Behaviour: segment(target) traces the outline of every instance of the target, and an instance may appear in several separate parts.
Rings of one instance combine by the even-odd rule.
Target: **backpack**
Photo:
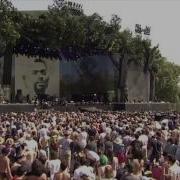
[[[162,145],[160,141],[159,140],[155,140],[157,141],[154,141],[153,152],[156,154],[161,154]]]
[[[128,172],[125,168],[120,168],[117,170],[116,179],[119,180],[124,179],[126,175]]]
[[[117,156],[118,160],[118,161],[120,164],[123,163],[127,162],[127,155],[125,147],[122,146],[118,154],[118,158]]]
[[[142,143],[140,141],[136,140],[135,140],[133,144],[133,147],[132,152],[135,157],[133,158],[140,158],[141,160],[142,156]]]

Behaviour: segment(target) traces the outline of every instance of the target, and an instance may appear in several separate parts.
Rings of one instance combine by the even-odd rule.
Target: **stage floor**
[[[93,109],[91,108],[96,108],[103,111],[119,111],[136,112],[141,112],[148,111],[161,112],[174,111],[178,110],[176,104],[170,103],[114,103],[106,104],[97,103],[93,104],[68,104],[65,106],[60,106],[54,107],[55,110],[65,112],[63,111],[67,111],[68,112],[81,110],[83,108],[88,108]]]
[[[35,108],[35,106],[31,104],[23,104],[15,103],[13,104],[0,104],[0,113],[11,112],[33,112]]]
[[[152,111],[157,112],[176,111],[178,111],[179,110],[177,105],[176,104],[166,103],[126,103],[116,103],[104,104],[100,103],[88,104],[75,104],[77,103],[71,104],[71,103],[64,106],[62,105],[52,107],[51,109],[54,109],[55,111],[66,112],[74,112],[84,109],[82,108],[86,109],[90,108],[92,112],[92,108],[96,109],[95,112],[96,110],[103,111],[118,111],[137,112]],[[0,113],[11,112],[33,112],[35,109],[35,105],[29,104],[0,104]]]

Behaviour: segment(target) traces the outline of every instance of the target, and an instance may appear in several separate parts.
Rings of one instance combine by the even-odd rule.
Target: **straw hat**
[[[59,134],[58,130],[53,130],[51,134],[52,136],[57,135],[58,137]]]
[[[6,144],[11,145],[15,144],[14,143],[14,140],[12,138],[8,138],[6,141]]]
[[[0,137],[0,145],[4,143],[4,138]]]
[[[118,137],[114,140],[114,143],[118,144],[122,144],[122,139]]]

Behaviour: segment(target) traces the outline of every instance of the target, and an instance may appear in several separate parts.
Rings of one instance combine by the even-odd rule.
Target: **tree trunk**
[[[13,51],[12,46],[7,45],[9,46],[6,47],[6,50],[4,54],[4,59],[3,74],[3,85],[5,85],[9,87],[10,89],[10,99],[9,99],[11,102],[12,98],[12,92],[14,95],[14,84],[12,84],[12,61]]]
[[[115,68],[114,67],[114,72],[116,75],[115,71],[116,73],[117,71],[117,79],[115,75],[114,77],[115,85],[114,84],[115,96],[115,100],[116,102],[120,102],[120,100],[121,92],[120,94],[121,88],[121,73],[122,75],[121,71],[122,67],[122,62],[120,57],[118,58],[118,62],[115,58],[114,60],[113,54],[109,54],[109,57],[111,61]]]
[[[12,48],[11,46],[7,46],[6,49],[4,56],[4,60],[3,75],[3,84],[6,85],[11,85],[12,71],[12,57],[13,53],[12,52]]]
[[[151,70],[150,73],[150,101],[154,101],[155,97],[155,76],[153,72]]]
[[[121,61],[122,61],[121,67],[122,65],[121,70],[121,81],[120,83],[121,87],[121,91],[120,102],[124,103],[128,101],[128,96],[127,81],[127,77],[128,65],[127,61],[128,63],[128,56],[126,53]]]
[[[119,58],[118,74],[117,89],[117,102],[120,102],[121,101],[122,91],[121,93],[122,89],[122,73],[123,63],[123,59]]]
[[[116,101],[119,102],[126,102],[128,101],[127,86],[127,65],[128,65],[127,61],[128,55],[125,54],[123,57],[119,57],[118,61],[115,61],[111,55],[110,58],[112,62],[116,68],[118,72],[117,84],[115,85],[116,97]]]

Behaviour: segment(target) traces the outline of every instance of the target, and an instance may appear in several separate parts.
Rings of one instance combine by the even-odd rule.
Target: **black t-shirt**
[[[162,143],[158,140],[157,139],[153,139],[151,143],[153,149],[152,150],[152,154],[155,154],[153,155],[157,154],[159,154],[157,155],[161,154],[162,147]]]
[[[21,122],[15,122],[15,123],[17,130],[22,129],[23,129],[23,126]]]
[[[89,136],[95,137],[96,135],[96,129],[95,128],[92,128],[88,129],[88,132]]]
[[[132,154],[134,159],[142,159],[143,158],[142,151],[142,146],[143,146],[142,142],[138,141],[139,140],[134,140],[131,144],[132,150]]]
[[[70,147],[72,154],[75,153],[81,152],[80,151],[80,147],[78,143],[76,142],[71,142],[70,145]]]
[[[19,133],[18,132],[16,128],[12,128],[11,130],[11,134],[13,138],[15,136]]]

